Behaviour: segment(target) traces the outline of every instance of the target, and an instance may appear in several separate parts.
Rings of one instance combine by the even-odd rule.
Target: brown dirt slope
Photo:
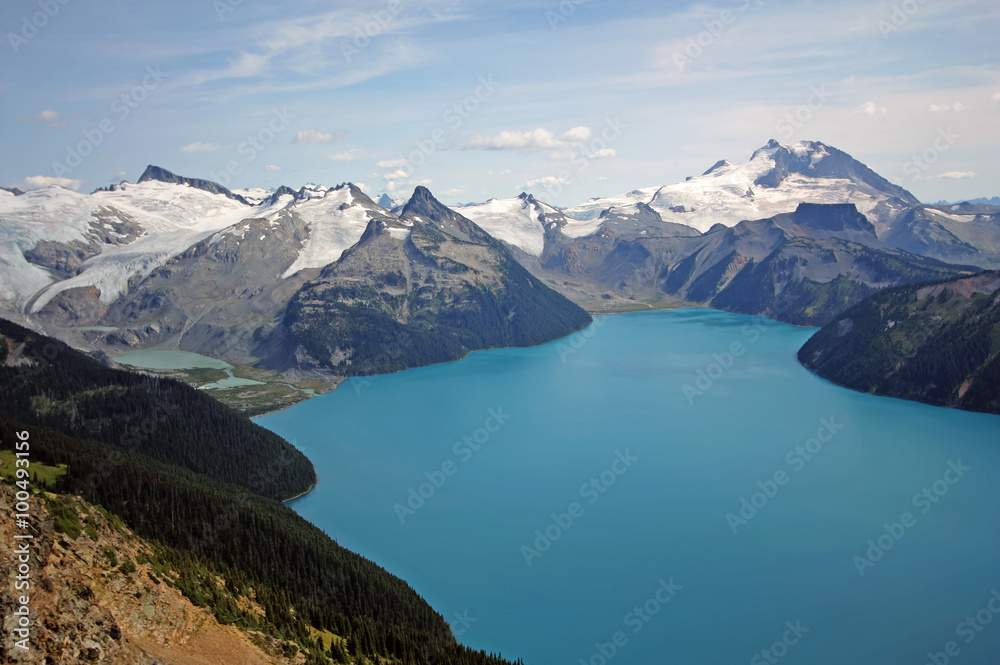
[[[41,496],[30,497],[31,510],[28,530],[18,528],[14,520],[15,488],[3,481],[0,485],[0,608],[3,614],[3,636],[0,645],[0,663],[50,664],[91,663],[139,665],[272,665],[291,661],[267,654],[252,642],[249,635],[234,627],[220,625],[208,611],[194,605],[176,589],[157,577],[149,563],[155,556],[153,548],[118,522],[83,502],[70,499],[84,528],[76,539],[54,530],[52,516],[44,508]],[[13,535],[31,533],[29,590],[15,590],[18,563],[15,549],[20,542]],[[29,594],[30,622],[29,650],[15,647],[18,596]]]

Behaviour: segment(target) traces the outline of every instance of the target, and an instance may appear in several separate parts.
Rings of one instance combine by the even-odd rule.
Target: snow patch
[[[296,259],[283,274],[282,279],[287,278],[304,269],[325,267],[339,259],[344,251],[358,242],[363,234],[371,218],[366,209],[355,203],[349,187],[344,186],[338,188],[325,190],[323,195],[298,202],[292,209],[309,227],[309,236],[304,242]]]
[[[532,204],[519,198],[511,199],[492,199],[482,204],[452,209],[471,220],[494,237],[516,247],[534,256],[540,256],[544,248],[544,230],[540,217],[542,213]]]

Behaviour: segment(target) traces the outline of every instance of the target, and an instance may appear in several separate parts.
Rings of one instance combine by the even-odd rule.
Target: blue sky
[[[406,196],[422,183],[448,204],[513,196],[526,189],[558,206],[685,179],[723,158],[740,163],[767,141],[819,140],[840,148],[926,201],[1000,195],[1000,4],[992,1],[790,2],[739,0],[694,3],[585,0],[488,2],[455,0],[353,2],[233,0],[130,1],[6,0],[0,6],[0,184],[25,188],[56,182],[83,192],[123,179],[134,181],[149,162],[190,177],[212,178],[232,188],[354,181],[370,192]]]

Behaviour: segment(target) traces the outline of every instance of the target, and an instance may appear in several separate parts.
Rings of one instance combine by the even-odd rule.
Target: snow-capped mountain
[[[451,208],[456,212],[473,221],[493,236],[534,256],[541,256],[545,245],[545,226],[557,218],[563,218],[562,212],[552,206],[539,201],[529,194],[523,193],[512,199],[491,199],[482,204]]]
[[[147,180],[134,184],[127,183],[87,195],[54,186],[15,195],[0,191],[0,268],[3,274],[0,303],[6,311],[37,311],[62,290],[83,286],[99,288],[102,303],[110,303],[125,292],[130,279],[140,278],[210,233],[226,227],[251,214],[253,207],[229,197],[185,184]]]
[[[675,185],[638,190],[561,210],[528,195],[445,209],[422,187],[403,205],[385,195],[376,203],[352,183],[231,191],[211,181],[183,177],[151,165],[136,184],[126,182],[86,195],[55,186],[23,193],[0,189],[0,312],[80,344],[114,353],[127,348],[181,348],[244,364],[271,362],[278,371],[311,373],[291,340],[311,340],[307,355],[315,360],[327,352],[323,322],[346,307],[359,319],[347,326],[359,334],[351,353],[375,352],[369,341],[399,325],[415,325],[404,311],[423,294],[410,290],[414,284],[441,299],[443,322],[481,296],[442,288],[453,271],[475,270],[510,258],[561,294],[597,312],[641,307],[643,302],[699,303],[817,325],[869,292],[890,284],[948,277],[974,269],[925,258],[982,265],[1000,258],[1000,218],[979,206],[927,206],[841,151],[816,141],[783,147],[772,140],[741,166],[722,160],[704,174]],[[437,247],[451,236],[461,261]],[[420,344],[443,333],[432,326],[421,340]],[[322,318],[301,317],[322,310]]]
[[[253,205],[258,205],[272,196],[275,192],[277,188],[267,188],[253,187],[255,188],[237,189],[231,190],[233,194],[243,197],[248,202]]]
[[[407,203],[407,198],[393,198],[384,192],[377,200],[377,204],[381,207],[387,210],[398,211]]]
[[[306,226],[308,233],[295,260],[282,274],[282,278],[287,278],[303,269],[321,268],[339,259],[343,252],[359,241],[371,220],[390,216],[387,211],[378,206],[351,184],[343,184],[334,188],[328,188],[311,184],[304,187],[295,199],[288,202],[278,210],[273,210],[262,216],[276,221],[289,215],[297,216]]]
[[[136,184],[126,182],[88,195],[53,186],[16,195],[6,190],[0,191],[0,302],[3,310],[27,314],[38,313],[64,290],[94,288],[102,304],[110,305],[126,293],[130,284],[143,280],[155,270],[212,235],[216,243],[222,234],[246,234],[246,219],[267,219],[272,226],[285,222],[303,224],[303,243],[283,278],[307,268],[320,268],[338,259],[341,253],[359,240],[370,219],[389,215],[348,183],[334,188],[310,183],[296,192],[285,187],[270,192],[261,189],[232,192],[212,182],[181,177],[161,168],[150,165]]]
[[[800,202],[833,204],[851,203],[877,223],[895,212],[918,202],[912,194],[886,180],[847,154],[823,143],[805,141],[790,145],[782,145],[773,140],[754,152],[746,164],[734,164],[722,159],[703,174],[676,184],[636,190],[613,197],[594,199],[562,211],[569,217],[582,222],[596,220],[604,210],[644,203],[660,214],[664,221],[685,224],[704,233],[717,223],[731,227],[743,220],[761,219],[792,211]]]

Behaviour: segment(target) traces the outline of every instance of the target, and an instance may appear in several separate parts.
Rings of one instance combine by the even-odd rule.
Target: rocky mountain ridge
[[[56,187],[20,194],[0,191],[0,300],[7,315],[85,347],[115,355],[134,347],[196,351],[246,366],[277,368],[289,379],[317,378],[330,385],[343,376],[452,358],[475,348],[549,339],[572,332],[587,320],[577,314],[559,319],[572,308],[532,284],[543,284],[593,312],[694,304],[768,315],[794,323],[820,325],[870,293],[892,285],[968,274],[1000,257],[1000,218],[982,206],[927,206],[843,152],[817,141],[785,146],[771,140],[742,165],[721,160],[702,175],[674,185],[645,189],[560,210],[529,195],[448,209],[419,187],[404,206],[383,195],[380,206],[352,184],[246,191],[248,198],[206,181],[182,177],[150,165],[136,185],[127,183],[86,196]],[[506,328],[490,311],[516,290],[562,314],[536,326],[548,336],[487,334],[486,327]],[[332,315],[354,339],[347,348],[322,330]],[[505,288],[487,264],[498,260],[518,277]],[[459,324],[447,334],[436,328],[446,320]],[[442,248],[459,254],[430,256]],[[405,351],[392,339],[406,338]]]

